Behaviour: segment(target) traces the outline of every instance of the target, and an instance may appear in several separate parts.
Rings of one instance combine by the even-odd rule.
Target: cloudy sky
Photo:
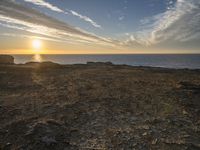
[[[95,53],[200,53],[200,0],[0,0],[0,53],[25,54],[33,53],[32,42],[36,39],[40,40],[42,44],[42,53],[60,54]]]

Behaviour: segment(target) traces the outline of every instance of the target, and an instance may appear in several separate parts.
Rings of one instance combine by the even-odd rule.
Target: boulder
[[[14,64],[14,57],[9,55],[0,55],[0,64]]]

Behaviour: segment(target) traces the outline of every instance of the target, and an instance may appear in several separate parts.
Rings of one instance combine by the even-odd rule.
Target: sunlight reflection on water
[[[42,62],[42,56],[40,54],[36,54],[32,57],[32,61],[37,62]]]

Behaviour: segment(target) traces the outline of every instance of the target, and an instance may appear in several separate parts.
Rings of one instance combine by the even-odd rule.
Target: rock
[[[9,55],[0,55],[0,64],[14,64],[14,57]]]
[[[191,136],[187,134],[182,136],[185,138],[187,138]]]
[[[9,142],[8,143],[7,142],[3,148],[5,150],[11,149],[12,144]],[[0,149],[1,149],[1,148],[0,147]]]
[[[137,117],[132,117],[134,116],[130,117],[130,119],[129,119],[131,123],[135,123],[138,119]]]
[[[57,68],[61,67],[61,65],[50,61],[46,61],[42,62],[28,62],[24,64],[26,65],[35,67],[44,68]]]
[[[52,145],[57,143],[57,142],[54,137],[51,137],[46,136],[42,137],[41,141],[43,142],[48,146]]]
[[[188,112],[184,110],[182,111],[183,115],[188,115]]]
[[[157,138],[152,141],[152,145],[155,145],[157,143],[158,139]]]
[[[141,135],[146,136],[147,134],[147,132],[145,132]]]
[[[6,146],[11,146],[11,143],[8,142],[7,144],[6,142]]]
[[[191,83],[189,82],[181,82],[179,83],[180,87],[181,88],[185,90],[199,91],[200,89],[200,85]]]
[[[179,144],[177,145],[185,144],[185,141],[181,139],[177,138],[176,139],[174,138],[168,138],[163,141],[163,142],[167,144]]]
[[[139,129],[149,130],[151,128],[147,125],[141,125],[140,124]]]

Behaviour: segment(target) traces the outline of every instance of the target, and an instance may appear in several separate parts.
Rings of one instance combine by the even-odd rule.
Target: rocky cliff
[[[9,55],[0,55],[0,64],[14,64],[14,57]]]

